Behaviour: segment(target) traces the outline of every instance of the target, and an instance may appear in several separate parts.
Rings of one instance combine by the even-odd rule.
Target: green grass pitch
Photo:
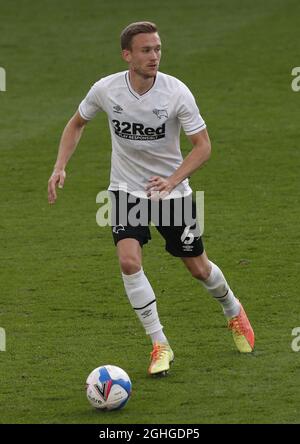
[[[292,68],[300,65],[299,24],[300,6],[298,0],[257,0],[141,1],[52,0],[1,2],[0,66],[5,67],[7,79],[6,92],[0,92],[0,157],[1,221],[0,327],[6,329],[6,352],[0,352],[0,423],[7,423],[295,423],[299,423],[299,382],[300,354],[291,350],[292,328],[299,326],[299,116],[300,94],[291,90]],[[193,91],[207,124],[213,147],[211,161],[190,180],[194,190],[205,190],[205,244],[209,257],[220,266],[248,313],[256,333],[256,351],[250,356],[239,355],[227,330],[220,307],[186,271],[180,261],[168,255],[158,234],[153,230],[153,240],[144,250],[144,268],[156,292],[161,320],[175,352],[176,359],[168,378],[153,380],[147,377],[150,343],[125,297],[110,229],[96,226],[96,194],[109,185],[110,139],[105,115],[100,115],[88,125],[77,151],[69,164],[66,185],[54,207],[47,204],[46,186],[56,156],[59,139],[64,126],[93,82],[101,77],[126,68],[120,57],[119,32],[128,23],[143,19],[158,23],[163,44],[161,70],[180,78]],[[106,362],[120,366],[129,373],[133,383],[132,397],[124,410],[105,414],[92,410],[85,397],[85,379],[92,369]],[[182,137],[183,154],[189,151],[189,142]]]

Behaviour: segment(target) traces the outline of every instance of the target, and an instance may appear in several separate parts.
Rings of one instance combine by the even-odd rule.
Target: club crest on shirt
[[[162,117],[168,118],[168,113],[166,109],[154,109],[153,112],[157,117],[159,119],[164,118]]]

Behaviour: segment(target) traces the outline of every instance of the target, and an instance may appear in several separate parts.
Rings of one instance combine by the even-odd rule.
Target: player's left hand
[[[163,178],[159,176],[153,176],[149,178],[148,183],[146,187],[147,196],[151,199],[163,199],[168,196],[175,186],[171,181],[169,178]]]

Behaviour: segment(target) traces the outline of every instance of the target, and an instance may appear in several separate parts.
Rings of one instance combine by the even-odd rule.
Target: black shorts
[[[200,233],[200,229],[196,217],[196,204],[193,200],[191,195],[180,198],[155,201],[148,199],[142,199],[121,191],[110,191],[112,220],[111,221],[113,238],[115,245],[122,239],[131,238],[135,239],[140,243],[141,247],[151,239],[151,235],[149,227],[150,221],[154,224],[156,228],[166,241],[165,248],[171,255],[178,257],[195,257],[201,255],[204,249]]]

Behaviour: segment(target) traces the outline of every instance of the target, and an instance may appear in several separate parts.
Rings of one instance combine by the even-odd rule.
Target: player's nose
[[[158,55],[157,51],[153,50],[151,52],[151,60],[154,60],[155,61],[159,59],[159,53]]]

